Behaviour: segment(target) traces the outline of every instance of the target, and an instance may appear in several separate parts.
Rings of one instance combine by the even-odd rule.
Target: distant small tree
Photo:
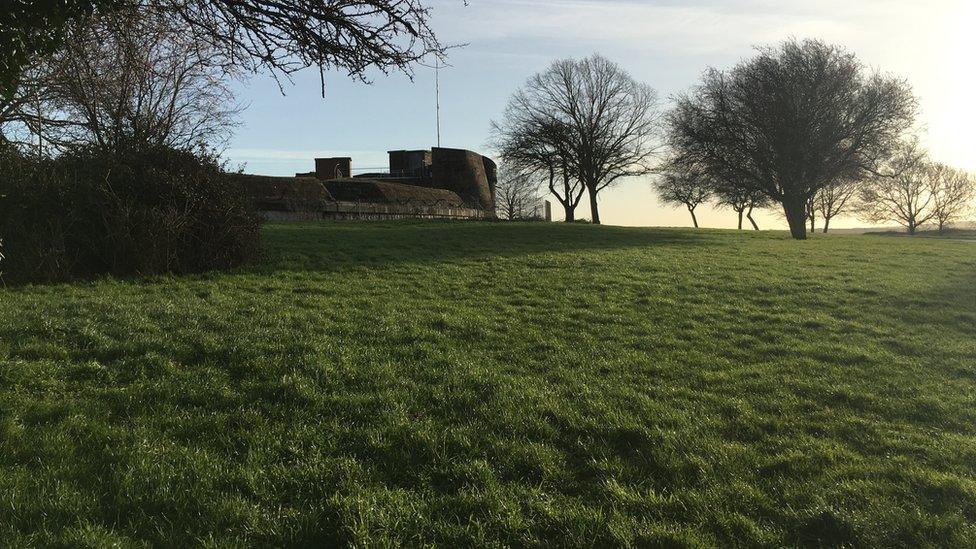
[[[914,234],[919,227],[935,219],[934,194],[935,170],[915,144],[903,146],[901,151],[888,162],[889,173],[876,175],[860,190],[859,195],[861,206],[860,212],[863,219],[873,223],[896,222],[905,227],[909,234]]]
[[[839,180],[825,186],[816,193],[813,200],[813,211],[824,220],[823,233],[828,233],[831,220],[839,216],[852,211],[856,208],[856,197],[859,190],[862,185],[860,181],[852,180]]]
[[[745,184],[726,181],[714,184],[713,190],[718,206],[731,208],[738,216],[738,229],[743,230],[743,218],[748,219],[754,230],[759,230],[758,224],[752,216],[753,211],[758,208],[767,208],[771,202],[765,194],[755,188]]]
[[[513,172],[509,169],[503,169],[499,175],[496,191],[496,206],[499,217],[509,220],[525,219],[534,214],[533,210],[541,200],[538,194],[539,180],[531,174]]]
[[[670,163],[655,177],[653,184],[661,201],[666,204],[686,207],[693,220],[694,227],[698,229],[699,225],[695,211],[698,206],[707,202],[712,196],[712,186],[707,176],[700,170],[674,163]]]
[[[702,82],[692,93],[678,97],[676,107],[669,118],[669,141],[674,152],[685,160],[703,164],[716,182],[734,181],[758,190],[782,206],[794,239],[805,239],[809,200],[822,188],[840,179],[860,179],[874,173],[913,124],[917,104],[906,82],[867,70],[853,55],[838,47],[815,40],[798,41],[790,40],[774,48],[760,48],[758,55],[726,72],[711,69],[705,75]]]
[[[972,174],[941,164],[931,165],[932,201],[934,218],[938,225],[939,232],[944,232],[949,225],[960,220],[965,215],[971,211],[973,202],[976,197],[976,181]]]

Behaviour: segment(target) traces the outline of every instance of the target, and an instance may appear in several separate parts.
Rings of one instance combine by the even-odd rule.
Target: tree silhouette
[[[534,123],[527,125],[506,121],[499,125],[506,135],[512,136],[511,145],[517,145],[521,141],[532,143],[533,132],[540,131],[546,135],[559,135],[550,144],[557,154],[550,163],[582,182],[589,195],[592,223],[600,224],[600,218],[597,199],[599,192],[623,178],[651,173],[651,161],[658,148],[659,120],[654,89],[637,81],[617,65],[598,54],[581,60],[569,59],[556,61],[546,70],[531,77],[513,97],[506,112],[506,119],[511,119],[514,112],[517,120],[530,119]],[[516,132],[523,128],[530,131],[520,137]]]
[[[758,190],[782,206],[794,238],[806,239],[807,205],[819,190],[837,180],[860,179],[878,172],[880,165],[890,156],[914,121],[916,102],[906,82],[879,74],[869,74],[855,56],[837,47],[815,40],[798,41],[790,40],[775,48],[760,48],[757,56],[724,73],[710,68],[697,88],[677,98],[677,105],[669,118],[669,141],[675,153],[683,160],[702,164],[716,182],[734,182]]]

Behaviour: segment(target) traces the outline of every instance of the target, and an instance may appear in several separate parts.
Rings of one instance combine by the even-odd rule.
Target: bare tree
[[[39,139],[60,147],[84,145],[109,150],[118,150],[132,144],[161,145],[187,149],[202,143],[219,143],[227,136],[239,109],[234,104],[227,77],[235,76],[220,68],[220,52],[204,47],[164,20],[148,17],[136,10],[121,10],[74,26],[68,33],[64,47],[47,61],[48,71],[35,88],[43,91],[44,100],[36,108],[30,96],[15,109],[17,120]]]
[[[852,54],[814,39],[801,42],[790,40],[775,48],[761,48],[756,58],[742,63],[727,72],[707,70],[702,83],[691,93],[677,97],[677,106],[669,118],[670,145],[681,158],[704,164],[716,181],[737,181],[759,190],[782,206],[794,238],[806,239],[807,204],[811,197],[831,182],[846,179],[861,179],[878,171],[879,164],[888,158],[915,119],[916,102],[906,82],[879,74],[870,74]]]
[[[934,214],[934,219],[937,223],[939,232],[944,232],[949,225],[960,220],[963,216],[972,211],[973,202],[976,197],[976,181],[972,174],[941,164],[931,165],[932,193],[932,206]]]
[[[933,192],[935,171],[922,152],[913,144],[904,146],[902,150],[888,162],[891,174],[882,174],[874,176],[859,192],[862,219],[874,223],[897,222],[906,228],[909,234],[914,234],[919,227],[931,221],[936,217]]]
[[[700,228],[695,211],[697,207],[706,202],[712,197],[712,183],[701,170],[675,163],[668,163],[659,175],[654,179],[653,184],[661,201],[666,204],[680,206],[684,206],[692,217],[694,228]]]
[[[843,180],[834,182],[823,187],[814,195],[813,204],[814,212],[822,217],[824,222],[822,230],[824,234],[828,233],[831,220],[839,216],[854,210],[856,206],[855,198],[861,186],[861,182],[853,180]]]
[[[565,132],[564,143],[567,155],[567,166],[585,187],[589,195],[592,222],[599,224],[598,193],[623,178],[650,173],[652,157],[658,148],[659,120],[655,91],[647,85],[638,82],[616,64],[598,54],[581,60],[568,59],[554,62],[547,70],[530,78],[512,99],[544,122],[544,126]]]
[[[496,205],[499,217],[510,220],[526,219],[534,214],[533,210],[538,204],[540,200],[538,195],[539,181],[533,174],[515,172],[509,168],[504,168],[500,174],[496,188]]]
[[[385,72],[396,69],[411,75],[413,65],[431,55],[442,57],[446,49],[438,40],[430,25],[430,10],[425,0],[142,0],[145,6],[164,16],[173,16],[198,42],[215,46],[237,66],[286,74],[311,66],[340,70],[357,79],[368,81],[367,69],[373,68]]]
[[[544,112],[539,110],[524,90],[520,90],[509,100],[502,122],[492,122],[492,139],[501,156],[514,170],[529,176],[543,179],[549,191],[563,207],[565,222],[574,222],[576,210],[586,188],[579,179],[573,157],[570,151],[570,129]]]
[[[46,59],[37,58],[29,66],[22,68],[17,81],[8,94],[0,96],[0,141],[20,146],[25,149],[34,150],[39,157],[45,155],[45,144],[43,140],[43,125],[38,122],[45,119],[45,109],[55,98],[51,84],[58,81],[59,76],[55,66]]]
[[[0,49],[0,94],[10,94],[24,66],[36,55],[45,55],[59,48],[71,24],[81,22],[94,14],[133,9],[145,17],[165,19],[169,25],[182,29],[186,40],[220,53],[218,58],[237,67],[255,71],[265,69],[276,75],[288,75],[303,68],[315,66],[343,71],[366,82],[368,69],[411,71],[416,62],[430,55],[442,57],[447,48],[439,42],[430,26],[430,10],[424,0],[67,0],[54,3],[17,1],[0,12],[0,35],[9,40],[10,47]]]

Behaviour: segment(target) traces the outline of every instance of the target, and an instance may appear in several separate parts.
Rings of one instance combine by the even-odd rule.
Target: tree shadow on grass
[[[16,291],[30,287],[51,287],[80,282],[91,283],[103,279],[132,281],[138,284],[154,284],[164,279],[205,280],[229,274],[237,275],[314,272],[335,273],[364,268],[377,268],[400,264],[419,264],[515,257],[551,253],[564,253],[689,245],[723,245],[722,231],[657,228],[594,226],[589,224],[484,222],[457,220],[408,220],[389,221],[357,221],[281,222],[267,223],[262,228],[262,255],[255,263],[228,270],[178,275],[118,276],[106,275],[64,282],[7,284],[0,277],[0,290]],[[727,244],[728,230],[723,240]]]
[[[709,231],[615,227],[545,223],[496,223],[449,221],[422,221],[406,220],[389,222],[342,222],[270,224],[263,229],[265,256],[261,262],[245,270],[249,272],[312,271],[337,272],[359,267],[379,267],[403,263],[423,264],[496,258],[508,258],[540,254],[591,251],[608,251],[630,248],[693,245],[718,245],[715,234]]]
[[[898,313],[908,325],[919,325],[940,326],[944,329],[959,332],[964,336],[976,337],[976,252],[971,261],[958,263],[958,268],[937,273],[933,273],[933,277],[938,276],[939,280],[923,291],[900,295],[894,301]]]

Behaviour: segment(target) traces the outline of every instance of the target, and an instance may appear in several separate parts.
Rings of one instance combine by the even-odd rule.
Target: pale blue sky
[[[555,58],[580,57],[599,51],[657,89],[664,109],[670,95],[693,85],[707,65],[725,69],[750,54],[753,45],[774,43],[789,37],[818,37],[848,47],[869,64],[910,80],[920,98],[925,137],[936,159],[976,170],[969,132],[976,124],[971,94],[975,83],[970,64],[976,47],[971,31],[976,9],[969,0],[727,0],[677,1],[597,0],[469,0],[433,0],[433,25],[443,42],[470,44],[450,52],[451,67],[441,70],[442,145],[488,152],[486,145],[490,120],[499,117],[510,94],[530,75],[543,69]],[[225,155],[234,165],[245,163],[247,173],[287,175],[312,169],[314,156],[353,156],[354,168],[385,167],[387,149],[428,148],[436,143],[433,70],[418,67],[413,81],[402,75],[375,76],[373,85],[364,85],[337,73],[327,73],[328,97],[320,98],[318,71],[299,72],[282,95],[276,83],[266,75],[252,78],[238,93],[239,100],[248,106]],[[687,213],[660,207],[645,180],[631,180],[604,192],[600,211],[606,223],[633,225],[688,225]],[[700,217],[707,226],[728,227],[734,224],[733,213],[705,212]],[[781,222],[767,214],[761,224],[772,226]],[[864,225],[855,220],[843,220],[838,226]]]

